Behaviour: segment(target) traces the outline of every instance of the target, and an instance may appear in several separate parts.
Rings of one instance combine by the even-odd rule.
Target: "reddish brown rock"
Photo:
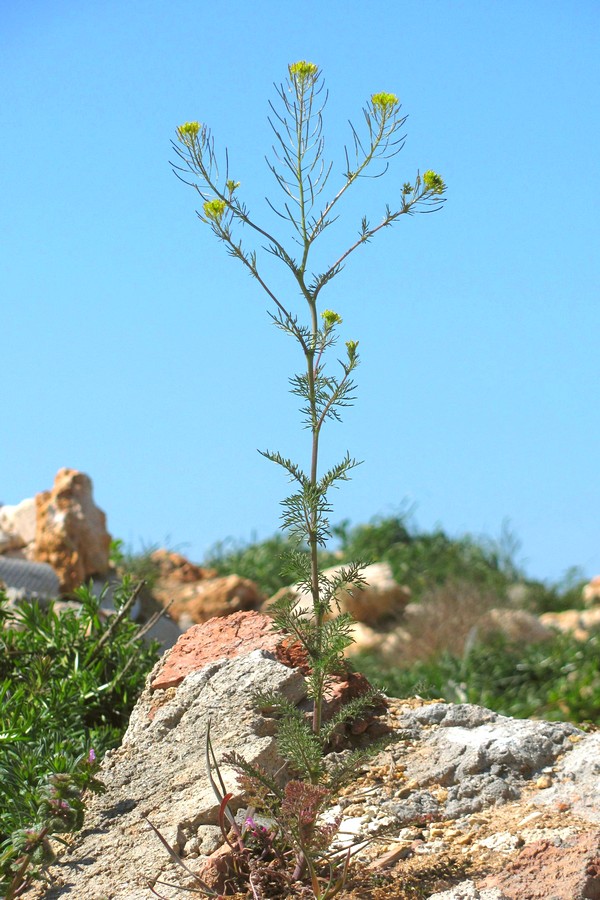
[[[217,572],[213,569],[207,569],[190,562],[186,557],[178,553],[161,548],[154,551],[151,555],[153,562],[157,564],[159,571],[159,579],[180,584],[189,584],[209,578],[216,578]]]
[[[223,844],[202,863],[195,874],[208,888],[221,894],[230,894],[235,893],[236,875],[236,863],[239,867],[241,860],[241,854],[236,860],[236,855],[228,844]]]
[[[253,582],[237,575],[231,575],[223,577],[212,578],[181,585],[179,589],[174,589],[169,592],[161,592],[159,600],[174,600],[170,609],[171,616],[177,620],[184,618],[183,626],[192,623],[203,623],[214,617],[223,616],[242,611],[256,610],[264,600],[257,587]]]
[[[151,684],[153,690],[170,688],[179,685],[189,673],[200,670],[210,663],[223,658],[231,659],[241,655],[246,655],[256,649],[264,649],[276,654],[278,647],[284,643],[284,637],[273,631],[272,620],[268,616],[251,611],[235,613],[226,617],[216,617],[200,625],[193,626],[181,636],[175,645],[167,655],[160,671]]]
[[[308,654],[306,650],[298,640],[292,640],[288,638],[283,638],[276,651],[278,661],[287,666],[293,668],[299,668],[304,675],[308,675],[310,671],[310,667],[308,659]]]
[[[500,874],[488,877],[483,886],[497,888],[512,900],[591,900],[600,900],[600,832],[592,831],[575,836],[558,847],[548,839],[528,844],[513,861],[508,863]]]
[[[162,667],[151,683],[151,690],[156,691],[177,687],[188,674],[199,671],[211,663],[221,659],[229,659],[248,654],[255,650],[265,650],[273,654],[277,661],[290,668],[298,668],[306,675],[308,671],[306,650],[297,642],[293,642],[273,629],[272,619],[267,615],[252,611],[235,613],[225,617],[216,617],[200,625],[193,626],[184,633],[165,657]],[[334,679],[327,691],[324,707],[325,718],[333,714],[345,703],[369,691],[371,685],[361,673],[348,673]],[[373,722],[373,715],[368,715],[366,728]]]
[[[111,538],[106,529],[106,516],[94,503],[92,495],[92,482],[88,476],[76,470],[64,468],[57,473],[52,490],[36,495],[36,524],[34,561],[49,563],[59,576],[61,592],[68,593],[91,577],[107,574],[109,565],[109,550]]]

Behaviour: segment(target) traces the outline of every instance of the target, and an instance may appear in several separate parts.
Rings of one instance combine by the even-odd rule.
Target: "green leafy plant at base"
[[[59,612],[52,603],[45,609],[36,601],[23,601],[13,609],[4,594],[0,593],[0,890],[1,896],[16,897],[33,877],[40,877],[45,865],[53,859],[49,838],[81,828],[84,809],[83,791],[102,790],[94,774],[104,753],[118,744],[127,725],[130,712],[157,657],[156,645],[146,647],[139,638],[139,629],[127,615],[137,596],[130,583],[125,583],[115,596],[116,613],[106,618],[100,610],[101,599],[93,595],[91,588],[83,587],[75,591],[81,606]]]
[[[331,536],[329,491],[348,479],[358,462],[348,453],[327,471],[321,471],[319,452],[324,423],[341,420],[342,411],[353,404],[356,389],[354,374],[359,362],[358,341],[349,339],[334,371],[328,363],[343,321],[338,312],[321,306],[321,292],[338,276],[351,255],[403,215],[440,209],[446,187],[441,177],[430,169],[403,184],[393,206],[387,206],[379,222],[373,225],[363,216],[356,238],[319,272],[310,268],[314,249],[320,237],[335,224],[347,191],[361,178],[382,176],[404,143],[401,131],[407,118],[400,115],[399,98],[388,92],[374,93],[363,109],[364,132],[351,126],[352,146],[346,148],[342,181],[327,201],[320,199],[330,179],[334,163],[325,160],[323,112],[327,97],[318,65],[304,60],[289,65],[287,81],[276,89],[281,107],[271,104],[272,116],[269,121],[275,136],[274,156],[266,162],[284,196],[279,206],[268,201],[270,208],[289,229],[294,246],[291,250],[270,230],[257,223],[241,199],[240,184],[231,173],[227,151],[220,169],[212,135],[207,125],[189,121],[177,129],[175,173],[202,198],[198,217],[262,288],[273,304],[270,316],[275,326],[297,343],[303,368],[289,379],[291,393],[299,399],[303,423],[310,436],[307,466],[302,466],[278,451],[264,450],[263,455],[282,469],[295,488],[282,502],[282,526],[290,539],[283,558],[285,571],[312,599],[312,611],[307,615],[292,596],[284,596],[269,609],[276,628],[299,642],[306,654],[309,671],[307,681],[313,709],[310,721],[279,697],[261,697],[256,702],[269,705],[279,717],[279,746],[289,765],[290,779],[282,788],[256,767],[248,767],[241,756],[232,757],[249,791],[252,787],[260,808],[267,811],[294,852],[293,880],[308,876],[314,895],[326,900],[337,893],[343,883],[331,870],[325,889],[319,880],[320,865],[327,862],[326,849],[335,830],[322,824],[322,814],[331,800],[335,781],[343,776],[340,770],[331,779],[323,763],[332,726],[323,719],[324,699],[332,678],[344,670],[343,652],[351,643],[352,616],[338,611],[338,592],[364,584],[360,563],[351,562],[332,576],[322,574],[319,557]],[[293,290],[306,313],[306,319],[269,284],[262,257],[238,235],[242,226],[287,270]],[[341,710],[340,721],[355,716],[374,703],[372,694]]]

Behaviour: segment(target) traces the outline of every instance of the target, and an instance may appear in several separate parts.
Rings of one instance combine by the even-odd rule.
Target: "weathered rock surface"
[[[168,611],[184,630],[191,625],[205,622],[216,616],[226,616],[232,613],[259,609],[264,599],[254,582],[233,574],[228,576],[205,579],[196,582],[179,584],[160,593],[163,598],[173,602]]]
[[[588,584],[584,586],[582,593],[583,599],[587,606],[591,606],[600,603],[600,576],[594,576]]]
[[[341,815],[340,844],[362,844],[360,867],[386,876],[394,871],[404,878],[436,866],[446,889],[429,894],[437,900],[592,900],[600,897],[598,841],[600,837],[600,734],[586,734],[569,724],[510,719],[480,707],[414,700],[390,700],[385,722],[397,739],[355,775],[355,781],[342,792],[336,812]],[[294,703],[303,703],[307,689],[301,671],[282,664],[293,660],[283,639],[267,629],[267,617],[251,612],[218,619],[192,629],[156,666],[133,713],[122,746],[106,757],[101,771],[108,793],[92,800],[84,831],[51,871],[55,884],[45,895],[46,900],[142,900],[151,896],[148,883],[163,881],[190,887],[183,870],[174,865],[143,816],[157,826],[177,853],[196,871],[223,842],[217,827],[218,806],[205,773],[204,744],[209,721],[217,759],[233,748],[275,773],[281,765],[274,742],[274,721],[252,708],[252,691],[274,688]],[[236,810],[244,806],[232,771],[224,764],[222,772]],[[158,887],[163,896],[176,898],[178,890]],[[377,836],[379,841],[364,846],[364,840]]]
[[[365,567],[361,572],[367,584],[360,586],[356,586],[349,590],[340,591],[337,598],[341,611],[349,612],[357,622],[374,625],[391,616],[399,617],[410,599],[410,589],[395,582],[390,565],[385,562],[379,562]],[[264,606],[268,611],[268,606],[282,595],[291,595],[299,598],[298,610],[312,611],[312,601],[310,595],[295,585],[279,590]],[[327,576],[336,575],[342,567],[333,567],[322,572]]]
[[[158,673],[151,678],[150,683],[152,690],[166,689],[178,686],[188,674],[200,670],[217,659],[231,659],[258,649],[264,650],[282,658],[282,650],[287,644],[284,638],[273,631],[270,617],[253,612],[243,612],[224,617],[216,617],[201,626],[192,626],[178,641],[172,650],[164,657]]]
[[[540,620],[543,626],[557,630],[564,633],[570,633],[577,639],[583,641],[588,640],[591,630],[600,628],[600,606],[594,606],[588,609],[582,610],[571,609],[558,612],[548,612],[541,615]]]
[[[18,555],[27,558],[31,558],[36,530],[36,506],[34,498],[28,498],[15,505],[0,505],[0,554],[19,552]]]
[[[106,516],[94,503],[92,493],[92,482],[88,476],[75,470],[64,468],[57,473],[52,490],[36,495],[36,506],[35,561],[49,563],[58,575],[62,593],[68,593],[92,576],[107,574],[109,566],[109,550],[111,538],[106,529]]]
[[[302,673],[275,660],[275,653],[264,649],[249,650],[240,644],[230,648],[231,660],[219,651],[209,660],[195,662],[175,687],[161,690],[161,672],[170,654],[156,666],[133,713],[122,746],[104,759],[102,777],[108,789],[105,795],[93,798],[82,836],[55,870],[58,884],[45,896],[99,900],[106,897],[139,900],[152,896],[147,885],[158,878],[180,884],[182,872],[171,860],[143,817],[147,815],[176,851],[191,860],[206,857],[223,842],[217,823],[218,804],[205,771],[205,740],[210,721],[212,742],[218,759],[228,750],[237,750],[248,760],[259,762],[271,771],[279,770],[282,762],[276,751],[272,723],[252,708],[252,692],[259,690],[278,690],[296,704],[307,695]],[[239,808],[243,799],[235,793],[235,776],[227,766],[222,767],[222,776],[234,792],[232,808]],[[208,646],[219,647],[209,626],[206,638]],[[268,637],[283,642],[272,633]],[[238,616],[236,625],[244,627]]]
[[[216,571],[199,566],[193,563],[181,554],[164,548],[160,548],[152,552],[151,559],[157,565],[159,573],[159,579],[161,583],[187,584],[218,576]]]

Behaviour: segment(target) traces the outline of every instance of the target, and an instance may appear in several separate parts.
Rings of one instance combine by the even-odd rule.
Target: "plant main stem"
[[[321,423],[317,413],[317,403],[315,385],[316,374],[315,367],[315,354],[317,345],[318,325],[316,306],[314,299],[307,298],[311,310],[312,330],[311,348],[306,354],[308,387],[312,436],[312,446],[310,476],[310,482],[313,487],[317,487],[319,440]],[[322,647],[322,626],[324,615],[320,600],[317,526],[318,522],[318,509],[312,506],[309,534],[309,546],[311,566],[311,590],[314,614],[316,623],[315,654],[320,659]],[[318,734],[320,730],[322,721],[323,679],[319,678],[318,686],[315,692],[312,725],[313,732]]]

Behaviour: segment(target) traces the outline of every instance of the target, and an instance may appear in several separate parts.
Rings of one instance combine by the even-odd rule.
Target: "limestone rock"
[[[589,606],[600,604],[600,576],[595,576],[588,584],[584,586],[582,594],[585,603]]]
[[[487,888],[477,889],[472,881],[466,881],[447,891],[439,892],[430,895],[429,900],[512,900],[504,894],[498,889],[494,888]]]
[[[104,575],[108,572],[110,537],[106,529],[106,516],[94,503],[92,495],[92,482],[88,476],[75,470],[64,468],[57,473],[52,490],[38,494],[35,499],[37,512],[35,539],[35,561],[49,563],[58,575],[62,593],[68,593],[94,575]]]
[[[11,551],[19,551],[24,545],[18,535],[0,529],[0,556]]]
[[[594,606],[585,610],[566,610],[559,612],[551,612],[545,613],[540,616],[540,621],[544,626],[555,629],[564,633],[570,633],[578,640],[584,641],[588,639],[591,630],[600,627],[600,606]]]
[[[36,529],[36,506],[35,499],[28,498],[15,505],[0,505],[0,554],[10,551],[19,550],[32,546],[35,539]]]
[[[402,885],[436,866],[442,880],[446,871],[451,879],[447,889],[420,894],[430,900],[591,900],[600,896],[598,808],[600,734],[585,734],[569,724],[510,719],[480,707],[414,700],[390,700],[386,716],[398,739],[359,770],[330,814],[342,816],[340,840],[358,851],[358,870],[383,871]],[[306,688],[301,672],[284,667],[271,650],[246,648],[244,640],[235,649],[237,655],[224,659],[222,644],[212,662],[198,660],[178,684],[164,689],[155,687],[170,656],[156,666],[133,713],[122,746],[107,756],[101,770],[108,793],[92,799],[84,830],[51,870],[54,885],[43,895],[45,900],[144,900],[156,879],[191,888],[191,880],[173,863],[143,817],[148,816],[190,868],[207,872],[206,861],[223,853],[216,823],[218,806],[204,772],[203,744],[209,719],[217,759],[233,747],[274,774],[281,763],[274,743],[272,722],[253,708],[251,694],[256,687],[280,689],[292,703],[302,702]],[[233,791],[232,807],[244,815],[244,798],[236,788],[234,775],[225,764],[221,770],[228,789]],[[456,886],[447,860],[459,860],[470,875]],[[252,613],[243,616],[261,631],[260,617]],[[207,647],[213,641],[209,628],[204,636]]]
[[[410,599],[410,589],[397,583],[393,577],[391,568],[387,562],[380,562],[365,567],[362,574],[366,581],[366,585],[353,587],[349,590],[339,591],[338,599],[341,611],[349,611],[356,621],[372,626],[389,617],[399,617]],[[308,612],[312,607],[310,595],[296,585],[278,591],[265,605],[265,608],[281,596],[287,594],[300,598],[299,609],[304,609]],[[341,567],[337,566],[323,571],[325,576],[337,575]]]
[[[374,628],[361,622],[355,622],[351,627],[350,634],[354,640],[353,644],[346,648],[345,655],[351,657],[359,653],[366,651],[378,651],[382,643],[385,638],[385,634]]]
[[[191,562],[182,554],[162,548],[152,551],[151,558],[159,570],[159,582],[172,582],[178,584],[187,584],[218,576],[214,569],[206,569]]]
[[[218,801],[214,795],[205,770],[204,756],[207,727],[211,723],[211,739],[218,760],[229,750],[237,750],[247,759],[275,772],[281,765],[271,727],[252,705],[252,692],[260,688],[280,691],[292,702],[297,703],[307,692],[301,674],[282,665],[261,649],[229,660],[223,658],[191,673],[174,689],[153,691],[148,686],[135,708],[121,747],[104,758],[101,776],[108,790],[103,796],[92,798],[83,833],[53,870],[57,883],[44,896],[49,900],[60,897],[72,900],[99,900],[105,896],[120,900],[147,900],[152,895],[148,886],[159,880],[190,887],[190,879],[174,864],[144,817],[159,829],[176,853],[186,857],[186,865],[205,858],[223,842],[217,838]],[[220,772],[232,793],[231,808],[236,811],[243,803],[232,768],[223,765]],[[159,674],[161,664],[157,665],[153,678]]]
[[[174,600],[169,611],[172,617],[184,628],[194,623],[203,623],[216,616],[225,616],[236,612],[258,609],[264,599],[254,582],[233,574],[226,577],[210,578],[190,583],[185,583],[170,591],[161,591],[159,595],[163,602],[169,599]]]
[[[576,732],[569,737],[573,747],[565,757],[547,789],[540,791],[536,798],[536,806],[541,807],[568,810],[582,819],[600,827],[600,806],[599,802],[600,780],[600,731],[583,736],[580,732]]]
[[[503,608],[494,608],[479,619],[475,627],[479,636],[483,637],[493,633],[499,633],[511,643],[537,643],[545,641],[552,637],[552,631],[536,616],[523,610]]]

